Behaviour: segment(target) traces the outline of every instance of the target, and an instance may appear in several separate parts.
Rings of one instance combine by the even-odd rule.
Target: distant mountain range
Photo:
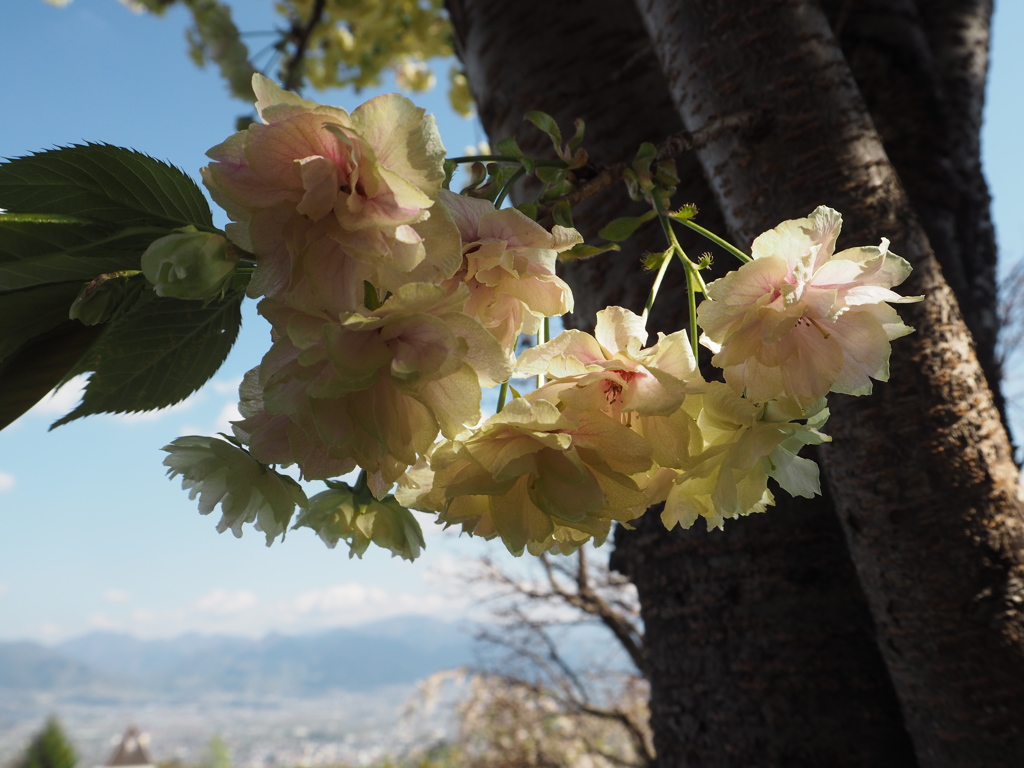
[[[259,640],[225,636],[186,635],[170,640],[142,640],[126,634],[97,632],[71,639],[52,648],[31,642],[0,642],[0,691],[69,692],[149,692],[167,695],[183,695],[219,692],[243,694],[316,695],[335,690],[359,692],[416,682],[440,670],[472,663],[474,640],[461,626],[425,617],[400,617],[351,628],[344,628],[297,636],[271,635]]]

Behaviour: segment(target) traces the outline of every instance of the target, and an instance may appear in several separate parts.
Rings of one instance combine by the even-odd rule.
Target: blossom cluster
[[[572,292],[554,270],[558,254],[582,241],[576,230],[555,226],[549,231],[521,212],[444,190],[444,152],[433,119],[400,95],[382,95],[349,112],[305,101],[257,75],[253,82],[261,121],[213,148],[203,181],[232,219],[226,234],[235,245],[256,256],[249,292],[272,327],[272,347],[242,383],[234,437],[258,465],[296,465],[305,480],[334,478],[360,468],[366,474],[360,503],[346,490],[321,494],[299,519],[334,542],[341,536],[393,541],[357,518],[372,508],[380,531],[409,529],[398,505],[435,513],[440,522],[479,536],[500,538],[512,552],[567,552],[608,535],[613,520],[627,525],[658,503],[666,526],[690,527],[699,516],[716,528],[726,519],[762,511],[774,502],[768,479],[794,496],[819,493],[818,466],[797,454],[803,445],[823,443],[827,392],[868,393],[872,381],[888,378],[889,341],[910,332],[889,304],[908,300],[890,290],[907,276],[910,267],[883,244],[833,253],[841,222],[839,214],[824,207],[763,234],[753,243],[753,260],[711,285],[697,315],[725,382],[704,381],[687,331],[659,335],[650,347],[644,318],[618,306],[599,311],[593,335],[572,329],[515,356],[520,334],[540,334],[543,319],[572,311]],[[481,390],[514,377],[537,377],[544,385],[512,400],[489,419],[481,415]],[[203,482],[171,445],[173,466],[197,492]],[[215,466],[190,443],[188,448],[213,478]]]

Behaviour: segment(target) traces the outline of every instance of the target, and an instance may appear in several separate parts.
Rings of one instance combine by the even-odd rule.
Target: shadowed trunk
[[[755,764],[908,766],[915,763],[888,676],[874,641],[874,629],[837,521],[827,500],[792,500],[779,496],[779,506],[761,518],[736,521],[723,532],[665,532],[653,513],[637,533],[619,532],[615,562],[637,583],[643,604],[661,764]],[[449,3],[459,46],[485,127],[494,139],[515,133],[526,152],[549,154],[547,139],[520,122],[527,109],[545,109],[565,127],[578,115],[587,119],[587,148],[598,165],[629,159],[643,140],[658,143],[683,128],[636,10],[630,2],[571,2],[553,6],[536,1],[498,4],[463,0]],[[642,231],[628,253],[604,255],[576,265],[567,274],[577,299],[577,324],[593,324],[593,312],[611,303],[641,310],[652,279],[638,267],[642,250],[663,250],[663,236],[655,224]],[[576,223],[588,239],[610,218],[643,212],[619,184],[575,210]],[[697,201],[702,224],[720,232],[725,228],[694,155],[678,159],[681,183],[676,202]],[[663,288],[650,326],[653,331],[685,327],[685,298],[681,270],[672,270]],[[684,231],[684,247],[693,254],[708,250],[707,244]],[[730,256],[716,254],[720,266],[731,267]]]
[[[731,114],[760,107],[772,110],[772,127],[759,137],[721,135],[697,151],[734,236],[743,244],[779,221],[828,202],[846,215],[845,245],[875,242],[881,234],[891,237],[893,250],[908,259],[916,269],[903,291],[928,295],[924,303],[904,307],[900,314],[919,331],[900,343],[892,362],[892,384],[878,386],[873,398],[832,398],[834,443],[823,450],[829,483],[880,634],[880,645],[894,682],[921,765],[1017,765],[1024,761],[1024,619],[1016,608],[1024,596],[1024,526],[1009,443],[950,286],[946,282],[908,198],[887,157],[844,58],[817,3],[793,1],[759,4],[756,11],[738,0],[643,0],[640,7],[685,124],[692,130]]]

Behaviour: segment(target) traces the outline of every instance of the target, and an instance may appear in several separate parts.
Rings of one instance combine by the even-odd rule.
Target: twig
[[[304,26],[297,29],[293,28],[295,47],[295,51],[293,55],[283,67],[284,72],[282,86],[285,90],[296,91],[301,85],[303,77],[304,60],[310,39],[314,30],[320,21],[326,6],[326,0],[315,0],[313,8],[309,18]]]

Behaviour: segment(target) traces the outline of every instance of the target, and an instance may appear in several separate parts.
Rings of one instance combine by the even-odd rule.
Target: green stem
[[[752,261],[751,257],[733,245],[722,238],[699,225],[687,218],[678,217],[672,217],[677,221],[725,249],[738,258],[741,262],[746,263]]]
[[[663,253],[662,262],[656,276],[643,311],[641,316],[644,321],[646,321],[654,304],[662,282],[668,267],[672,260],[672,253],[668,251]]]
[[[509,387],[508,381],[504,381],[501,385],[499,392],[497,407],[496,412],[501,412],[505,404]]]
[[[686,269],[687,283],[687,291],[689,311],[689,319],[691,332],[690,335],[691,346],[695,360],[697,360],[699,352],[699,347],[697,329],[697,312],[695,291],[696,287],[694,278],[701,279],[694,269]]]
[[[450,157],[445,160],[456,163],[489,162],[501,162],[520,163],[520,158],[510,156],[497,155],[469,155],[471,156]]]
[[[696,307],[696,291],[699,290],[706,295],[706,287],[697,267],[686,255],[674,233],[671,223],[672,220],[665,211],[660,199],[654,195],[653,203],[664,231],[672,249],[683,264],[686,274],[691,344],[695,358],[699,352]]]
[[[445,158],[449,162],[453,162],[458,164],[478,162],[503,162],[508,163],[519,164],[529,158],[500,155],[473,155],[469,156],[465,156]],[[557,158],[556,160],[532,160],[533,167],[550,167],[563,168],[567,167],[566,162]]]
[[[516,181],[517,181],[525,175],[525,168],[520,167],[508,180],[499,193],[494,203],[495,208],[499,209]]]
[[[541,331],[538,335],[538,344],[547,343],[550,339],[550,326],[548,317],[544,317],[543,322],[543,327]],[[546,378],[544,374],[540,373],[536,377],[536,384],[538,389],[544,386],[546,382]]]

